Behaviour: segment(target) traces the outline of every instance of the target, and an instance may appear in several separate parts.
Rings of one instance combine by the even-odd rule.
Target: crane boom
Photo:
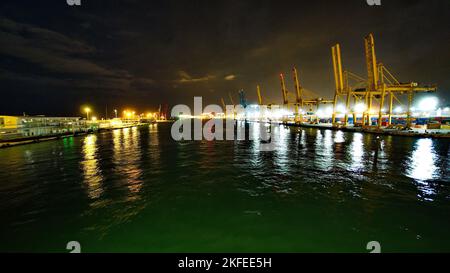
[[[259,105],[263,105],[263,102],[261,94],[260,87],[261,86],[257,85],[257,91],[258,101]]]
[[[225,114],[226,110],[226,106],[225,102],[223,98],[221,98],[222,108],[223,106],[223,111]]]
[[[301,104],[302,102],[302,88],[299,82],[299,80],[297,70],[294,66],[293,68],[293,75],[296,92],[296,100],[297,104]]]
[[[286,105],[288,104],[287,92],[285,82],[284,76],[281,72],[280,77],[280,79],[282,88],[283,104]]]
[[[364,42],[365,40],[365,53],[366,61],[368,76],[368,89],[371,90],[377,90],[378,88],[378,84],[377,61],[375,51],[375,47],[374,38],[372,33],[369,34],[369,35],[365,37]]]
[[[332,47],[332,52],[333,68],[335,81],[335,85],[337,93],[343,93],[344,88],[343,73],[341,57],[340,45],[336,43],[336,45]]]
[[[229,94],[228,92],[229,98],[233,106],[235,106],[235,104],[232,96],[230,92]]]

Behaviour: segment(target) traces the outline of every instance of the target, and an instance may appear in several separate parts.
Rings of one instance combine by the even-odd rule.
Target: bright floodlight
[[[316,115],[320,118],[324,117],[324,112],[321,110],[317,110]]]
[[[342,104],[341,104],[337,106],[337,111],[341,113],[346,113],[346,107]]]
[[[424,98],[419,104],[419,108],[423,111],[432,111],[436,109],[438,104],[438,102],[437,98],[433,97],[427,97],[429,98]]]
[[[356,104],[354,108],[355,112],[360,113],[364,112],[366,110],[366,106],[362,103],[357,103],[359,104]]]
[[[399,113],[401,113],[403,109],[402,108],[401,106],[397,106],[394,110],[394,112]]]

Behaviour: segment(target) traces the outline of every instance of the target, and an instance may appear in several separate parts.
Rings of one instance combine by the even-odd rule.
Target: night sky
[[[282,103],[278,73],[286,72],[288,88],[292,90],[291,66],[297,66],[303,87],[323,97],[332,98],[334,87],[330,46],[341,43],[344,68],[366,77],[363,37],[370,32],[374,33],[378,59],[382,62],[403,82],[413,81],[438,84],[440,97],[444,104],[449,104],[450,73],[450,0],[399,1],[382,0],[382,7],[370,7],[365,0],[325,1],[215,1],[195,1],[81,0],[81,6],[68,6],[65,0],[43,1],[13,0],[0,2],[0,114],[81,115],[80,106],[87,103],[100,115],[104,114],[106,104],[109,109],[131,107],[139,111],[156,110],[159,104],[193,104],[193,96],[203,96],[205,103],[219,103],[222,96],[229,102],[227,93],[232,91],[237,102],[237,91],[243,87],[250,101],[256,101],[256,84],[260,84],[267,102]]]

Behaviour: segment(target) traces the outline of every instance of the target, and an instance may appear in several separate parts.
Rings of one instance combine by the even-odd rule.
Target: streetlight
[[[87,116],[87,120],[89,120],[89,114],[91,111],[92,110],[88,107],[87,107],[83,110],[85,111]]]
[[[114,109],[115,117],[116,119],[117,117],[117,109]]]

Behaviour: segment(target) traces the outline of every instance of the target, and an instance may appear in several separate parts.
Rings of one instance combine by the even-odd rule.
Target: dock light
[[[93,116],[92,119],[92,121],[97,121],[97,117]]]
[[[87,106],[84,110],[87,116],[87,120],[89,120],[89,114],[91,111],[92,110],[88,107]]]
[[[433,97],[426,97],[428,98],[424,98],[419,104],[419,108],[423,111],[433,111],[437,108],[438,102],[437,98]]]
[[[401,113],[402,111],[403,110],[401,106],[397,106],[394,110],[395,113]]]
[[[361,103],[359,103],[354,106],[354,111],[358,113],[363,113],[366,109],[366,108],[365,104]]]
[[[320,118],[323,118],[324,116],[324,112],[321,110],[319,110],[316,112],[316,116]]]
[[[345,113],[344,114],[348,111],[346,111],[346,107],[343,105],[341,104],[337,106],[337,111],[341,113]]]
[[[117,117],[117,111],[118,113],[117,109],[114,109],[115,117],[116,119]]]

